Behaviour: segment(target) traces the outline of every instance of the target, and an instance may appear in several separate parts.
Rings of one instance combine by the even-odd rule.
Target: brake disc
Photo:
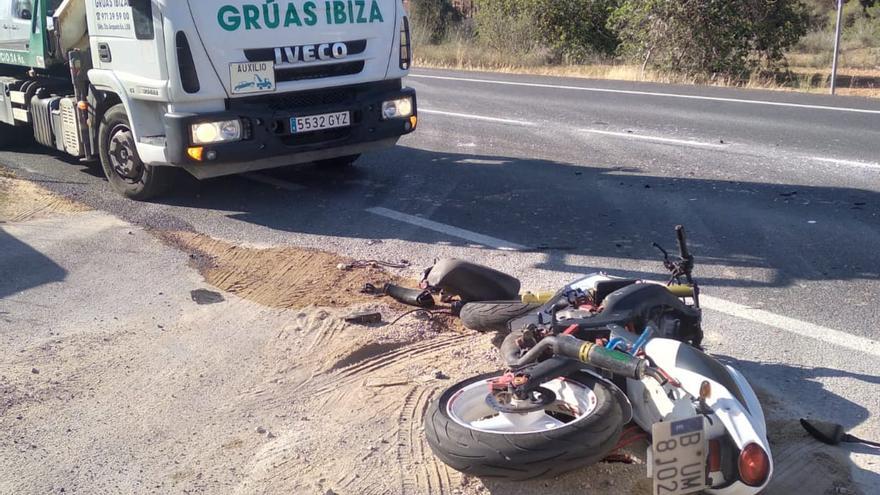
[[[530,392],[528,398],[524,399],[517,399],[510,391],[501,391],[489,393],[486,397],[486,403],[494,410],[501,413],[514,413],[523,414],[542,410],[556,401],[556,394],[552,391],[543,387],[539,387]]]

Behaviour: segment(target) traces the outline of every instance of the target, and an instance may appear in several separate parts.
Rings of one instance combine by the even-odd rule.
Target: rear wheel
[[[334,169],[344,169],[353,166],[356,161],[360,158],[360,154],[352,155],[317,161],[316,164],[320,167]]]
[[[479,332],[500,331],[507,331],[509,322],[539,308],[541,304],[531,303],[524,303],[520,301],[482,301],[468,303],[461,309],[460,317],[465,327]]]
[[[579,372],[544,383],[545,394],[556,400],[531,412],[501,413],[487,401],[492,380],[499,378],[497,373],[478,376],[454,385],[431,404],[424,419],[427,441],[435,455],[452,468],[471,475],[516,480],[553,476],[598,462],[607,456],[619,441],[624,419],[620,405],[607,385],[589,374]]]
[[[146,200],[165,192],[170,184],[171,178],[175,171],[170,167],[160,167],[145,165],[138,156],[136,145],[130,122],[123,105],[119,104],[111,108],[104,114],[99,129],[99,146],[100,160],[105,174],[112,188],[124,196],[136,200]]]

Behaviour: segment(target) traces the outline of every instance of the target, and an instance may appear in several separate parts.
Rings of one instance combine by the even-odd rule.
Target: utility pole
[[[836,26],[834,50],[832,66],[832,71],[830,85],[830,91],[833,96],[836,90],[836,84],[838,60],[839,56],[840,42],[842,27],[842,17],[844,0],[837,0],[837,19]]]

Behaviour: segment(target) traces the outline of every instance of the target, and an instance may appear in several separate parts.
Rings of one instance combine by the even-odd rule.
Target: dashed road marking
[[[725,144],[709,143],[700,141],[679,139],[670,138],[639,134],[587,129],[582,129],[583,132],[637,140],[641,140],[669,144],[677,144],[687,146],[703,147],[717,149],[724,149],[729,146]]]
[[[468,241],[481,245],[497,249],[510,251],[527,249],[526,246],[489,236],[415,216],[388,209],[383,207],[375,207],[365,210],[371,213],[387,218],[406,223]]]
[[[521,120],[500,118],[462,113],[451,112],[428,109],[421,108],[418,113],[425,114],[433,114],[454,117],[466,118],[467,119],[484,121],[524,126],[535,126],[535,123]]]

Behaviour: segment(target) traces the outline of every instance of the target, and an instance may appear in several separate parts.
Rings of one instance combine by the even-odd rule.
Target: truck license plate
[[[323,130],[350,126],[350,112],[346,111],[315,115],[299,117],[292,117],[290,120],[292,134],[298,134]]]
[[[682,420],[657,423],[652,426],[652,451],[653,495],[681,495],[703,491],[707,486],[707,460],[708,444],[704,428],[704,419],[699,416]]]

